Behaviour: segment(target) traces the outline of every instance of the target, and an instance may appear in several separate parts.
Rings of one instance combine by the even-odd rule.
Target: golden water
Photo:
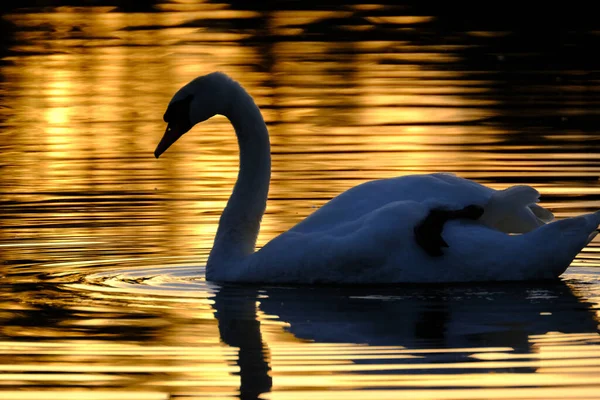
[[[152,153],[165,128],[162,116],[171,95],[191,78],[219,69],[241,81],[262,108],[272,138],[273,178],[259,245],[292,226],[336,194],[366,180],[414,173],[448,171],[500,188],[520,182],[537,186],[543,201],[559,218],[599,209],[598,66],[584,55],[597,43],[597,28],[566,19],[558,39],[542,21],[538,32],[478,21],[409,4],[405,7],[377,4],[296,9],[247,10],[221,3],[180,1],[127,11],[113,6],[5,8],[0,27],[0,399],[192,399],[201,398],[330,399],[398,399],[599,398],[600,388],[600,259],[596,240],[578,257],[561,282],[542,284],[333,289],[329,288],[224,287],[204,282],[204,266],[220,214],[237,174],[237,144],[227,120],[217,117],[195,128],[157,161]]]

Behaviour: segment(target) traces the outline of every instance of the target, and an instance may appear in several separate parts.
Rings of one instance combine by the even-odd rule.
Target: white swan
[[[448,174],[419,175],[371,181],[357,186],[336,197],[290,230],[278,236],[255,253],[255,245],[267,199],[271,168],[269,135],[260,111],[250,95],[236,82],[223,73],[215,72],[195,79],[180,89],[173,97],[164,116],[168,126],[154,154],[157,158],[173,143],[196,124],[220,113],[231,121],[238,139],[240,154],[240,170],[233,192],[222,214],[212,250],[207,263],[206,278],[211,281],[281,283],[336,283],[353,284],[419,282],[455,282],[545,279],[556,278],[565,271],[575,257],[596,234],[600,219],[600,211],[554,222],[550,212],[536,204],[540,194],[530,186],[516,186],[500,191]]]

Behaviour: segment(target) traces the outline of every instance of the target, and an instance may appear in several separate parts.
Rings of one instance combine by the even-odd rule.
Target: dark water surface
[[[591,10],[550,9],[514,12],[487,4],[473,8],[415,3],[267,2],[252,9],[251,2],[84,2],[25,1],[0,5],[0,390],[0,399],[198,399],[202,398],[337,399],[527,399],[600,398],[600,260],[598,239],[583,251],[560,282],[511,285],[405,286],[390,288],[303,288],[218,286],[204,281],[204,266],[220,216],[237,174],[237,144],[227,120],[215,118],[194,129],[157,161],[152,153],[164,130],[162,116],[173,92],[192,78],[218,69],[241,81],[260,105],[272,135],[273,179],[259,245],[292,226],[336,194],[366,180],[414,173],[450,171],[500,189],[519,182],[537,186],[543,201],[560,218],[600,209],[600,62],[596,55],[600,42],[600,24]]]

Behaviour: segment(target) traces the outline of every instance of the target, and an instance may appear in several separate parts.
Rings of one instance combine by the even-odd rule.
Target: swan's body
[[[557,277],[564,272],[574,258],[595,235],[600,221],[600,212],[549,223],[553,214],[536,204],[540,194],[530,186],[517,186],[500,191],[448,174],[416,175],[368,182],[342,193],[293,228],[273,239],[256,253],[255,244],[266,203],[270,178],[270,149],[268,131],[258,108],[248,93],[236,82],[221,73],[213,73],[196,79],[175,93],[164,118],[170,124],[155,153],[157,157],[194,125],[218,114],[226,115],[236,130],[240,151],[240,171],[231,197],[223,213],[207,265],[207,279],[212,281],[291,283],[346,283],[453,282],[548,279]],[[484,213],[478,220],[454,219],[442,225],[444,237],[436,239],[449,245],[438,258],[429,254],[415,241],[415,230],[435,209],[457,210],[469,206],[479,206]]]

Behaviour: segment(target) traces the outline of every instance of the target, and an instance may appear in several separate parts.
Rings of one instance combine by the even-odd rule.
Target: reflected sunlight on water
[[[292,226],[336,194],[366,180],[415,173],[450,171],[497,188],[524,182],[540,189],[543,203],[560,218],[599,209],[598,62],[587,54],[598,42],[598,27],[592,16],[546,15],[532,28],[528,18],[453,6],[424,7],[417,2],[333,6],[289,3],[254,7],[242,2],[174,1],[95,6],[56,7],[48,0],[42,8],[35,2],[0,6],[0,210],[0,399],[192,399],[196,398],[363,399],[367,390],[378,399],[596,398],[600,387],[600,252],[597,239],[578,257],[561,282],[544,284],[375,288],[313,288],[220,286],[204,281],[204,267],[219,218],[237,175],[237,145],[228,121],[217,117],[198,127],[157,162],[152,153],[165,128],[162,117],[171,95],[184,83],[201,74],[221,69],[241,81],[260,105],[271,133],[273,173],[268,206],[258,245]]]

